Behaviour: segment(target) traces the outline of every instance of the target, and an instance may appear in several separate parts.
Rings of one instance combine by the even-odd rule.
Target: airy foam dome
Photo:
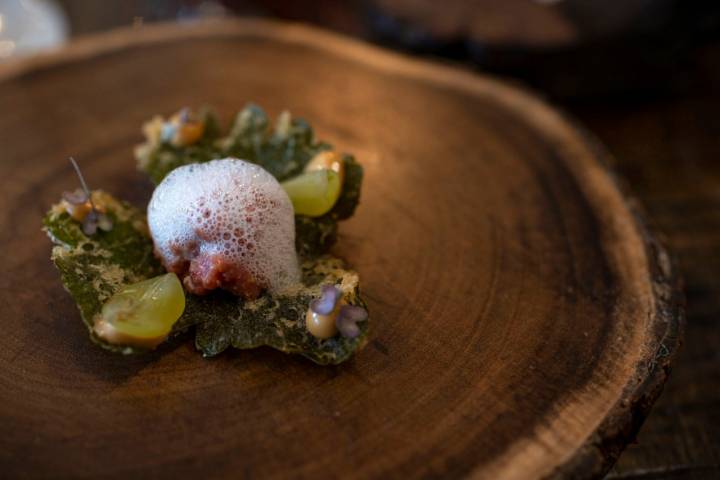
[[[256,298],[262,290],[277,291],[301,280],[295,248],[294,210],[288,196],[274,177],[259,166],[237,159],[228,158],[200,164],[187,165],[173,170],[155,189],[148,208],[148,222],[157,255],[168,270],[177,273],[188,291],[198,294],[204,294],[216,288],[222,288],[247,298]]]

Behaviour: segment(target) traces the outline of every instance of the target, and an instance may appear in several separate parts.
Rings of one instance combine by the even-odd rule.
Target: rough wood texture
[[[641,200],[654,227],[665,235],[666,242],[676,256],[687,294],[687,326],[684,344],[665,390],[634,443],[623,453],[609,478],[628,480],[699,480],[720,478],[720,357],[717,352],[720,341],[720,167],[720,124],[717,120],[720,98],[713,93],[720,81],[720,42],[715,42],[696,52],[683,68],[691,88],[681,95],[640,100],[631,96],[600,104],[567,104],[567,108],[580,118],[609,148],[614,155],[613,166],[619,170]]]
[[[276,477],[299,476],[524,478],[601,476],[632,437],[662,387],[678,345],[681,320],[677,282],[667,255],[654,241],[601,164],[607,159],[602,148],[537,99],[490,79],[406,59],[324,33],[261,21],[123,31],[84,41],[54,56],[8,66],[0,73],[1,237],[5,273],[0,281],[3,335],[0,341],[0,458],[5,476],[133,476]],[[76,184],[65,157],[75,155],[83,164],[88,181],[142,205],[151,189],[135,171],[130,148],[140,139],[138,124],[155,112],[170,112],[182,105],[214,104],[226,121],[249,98],[264,105],[274,114],[286,107],[312,121],[321,137],[357,154],[368,174],[358,216],[343,226],[338,252],[359,270],[374,322],[372,343],[351,362],[337,368],[324,368],[268,350],[233,353],[211,361],[201,359],[188,341],[168,345],[145,357],[122,358],[103,352],[89,343],[74,307],[47,258],[49,243],[39,230],[39,217],[60,192]]]

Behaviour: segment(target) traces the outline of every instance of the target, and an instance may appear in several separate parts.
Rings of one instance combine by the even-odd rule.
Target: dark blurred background
[[[720,231],[720,1],[664,0],[365,0],[334,1],[244,0],[0,0],[0,62],[62,44],[73,37],[123,26],[139,28],[156,21],[192,22],[208,17],[239,15],[276,18],[308,23],[411,54],[494,75],[529,87],[575,117],[606,144],[615,159],[612,166],[644,207],[650,222],[673,252],[684,277],[688,302],[685,344],[670,379],[634,445],[629,446],[607,478],[622,479],[720,479]]]
[[[44,16],[57,18],[59,32],[47,42],[60,42],[71,36],[86,34],[126,25],[137,25],[160,21],[193,21],[202,17],[232,15],[272,17],[313,24],[412,53],[452,59],[467,66],[518,78],[559,99],[597,99],[631,92],[636,98],[671,93],[700,86],[701,79],[688,74],[707,44],[717,42],[720,37],[720,3],[676,0],[443,0],[317,0],[313,1],[255,0],[0,0],[0,14],[6,17],[5,33],[0,28],[0,42],[14,24],[36,25],[36,31],[24,31],[25,37],[48,36],[50,22],[38,22]],[[21,41],[14,53],[23,53]],[[4,56],[10,57],[6,44]]]

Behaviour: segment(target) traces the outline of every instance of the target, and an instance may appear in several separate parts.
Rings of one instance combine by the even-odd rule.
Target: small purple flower
[[[354,338],[359,335],[360,331],[357,323],[367,320],[368,314],[364,308],[352,305],[342,305],[335,320],[336,326],[342,336],[349,338]],[[327,285],[322,287],[322,292],[320,298],[312,301],[309,308],[316,314],[321,315],[330,315],[336,308],[338,303],[342,297],[342,291],[334,285]]]
[[[77,189],[73,192],[64,192],[62,196],[64,200],[65,200],[72,205],[82,205],[88,201],[88,197],[82,189]]]
[[[97,217],[97,213],[92,209],[85,217],[82,222],[82,227],[83,233],[88,236],[92,236],[96,233],[98,225]]]
[[[180,111],[178,116],[179,118],[180,123],[188,123],[190,120],[191,115],[191,111],[189,107],[183,107]]]
[[[98,227],[104,231],[109,231],[113,228],[113,223],[110,217],[105,214],[98,211],[94,203],[90,192],[78,165],[74,158],[70,157],[70,161],[82,185],[82,190],[79,189],[74,192],[65,192],[62,197],[71,204],[76,206],[89,202],[91,208],[85,217],[82,222],[82,229],[85,234],[89,236],[94,235],[97,231]]]
[[[323,315],[329,315],[335,308],[337,303],[341,297],[342,292],[336,287],[332,285],[327,285],[322,287],[322,293],[320,298],[312,301],[310,307],[313,312]]]
[[[82,223],[82,230],[86,235],[91,236],[95,234],[98,228],[103,231],[110,231],[113,226],[112,220],[105,214],[92,209],[85,217]]]
[[[345,337],[350,338],[356,338],[360,333],[360,329],[357,324],[359,322],[366,321],[368,317],[367,311],[362,307],[351,305],[344,305],[341,308],[337,318],[336,319],[336,325],[341,334]]]

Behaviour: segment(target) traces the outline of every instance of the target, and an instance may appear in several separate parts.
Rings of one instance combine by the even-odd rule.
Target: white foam
[[[157,252],[165,259],[177,258],[177,247],[183,249],[196,245],[200,255],[220,253],[230,261],[240,265],[260,283],[268,286],[271,291],[278,291],[301,280],[295,248],[294,212],[290,199],[275,178],[261,167],[239,159],[227,158],[206,163],[187,165],[173,170],[155,189],[148,208],[148,223]]]

